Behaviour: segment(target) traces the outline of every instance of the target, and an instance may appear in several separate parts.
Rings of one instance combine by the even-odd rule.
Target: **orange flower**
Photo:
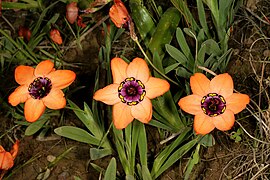
[[[168,91],[170,86],[168,82],[164,80],[150,76],[149,68],[144,60],[140,58],[136,58],[129,64],[120,58],[115,58],[111,60],[111,67],[113,79],[113,83],[95,92],[94,96],[93,98],[98,101],[101,101],[109,105],[113,105],[112,112],[112,119],[114,124],[117,129],[123,129],[136,118],[143,123],[147,123],[151,120],[152,116],[152,104],[150,100],[154,98],[163,94]]]
[[[15,159],[18,153],[19,147],[19,141],[17,140],[13,146],[11,151],[9,152],[5,151],[5,150],[1,145],[0,148],[0,170],[7,170],[11,168],[12,166],[13,168],[14,163],[14,159]]]
[[[63,93],[61,89],[68,87],[75,79],[76,75],[73,71],[67,70],[54,70],[54,63],[49,60],[46,60],[41,62],[37,65],[35,69],[33,67],[21,65],[15,69],[15,80],[20,86],[16,88],[14,92],[8,98],[9,102],[12,106],[16,106],[20,103],[25,103],[24,110],[25,117],[27,121],[32,122],[36,121],[44,112],[46,107],[53,109],[59,109],[64,108],[66,104],[66,100]]]
[[[116,26],[116,27],[120,28],[124,25],[127,25],[128,21],[129,23],[130,18],[129,14],[125,6],[122,2],[121,0],[114,0],[114,5],[110,8],[109,15],[111,19]]]
[[[193,94],[180,99],[178,103],[181,108],[186,112],[195,115],[194,120],[194,129],[197,134],[207,134],[215,128],[224,131],[231,129],[234,124],[235,120],[234,114],[236,114],[243,110],[249,102],[249,96],[243,94],[237,93],[233,93],[233,81],[230,75],[226,73],[218,75],[210,81],[206,76],[200,73],[195,73],[190,79],[190,84]]]
[[[61,45],[63,41],[62,42],[62,38],[59,31],[56,29],[52,29],[50,32],[50,37],[52,40],[54,42],[59,45]]]
[[[79,10],[77,6],[77,2],[72,2],[66,6],[66,17],[69,23],[73,24],[76,20],[78,15],[78,12]]]

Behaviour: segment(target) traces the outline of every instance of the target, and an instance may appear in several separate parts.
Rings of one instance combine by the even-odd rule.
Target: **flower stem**
[[[145,57],[145,58],[149,64],[153,67],[154,70],[158,72],[161,76],[174,84],[178,86],[180,86],[178,83],[168,77],[164,74],[156,67],[154,65],[148,57],[143,49],[140,44],[138,40],[139,39],[133,39],[136,43]]]

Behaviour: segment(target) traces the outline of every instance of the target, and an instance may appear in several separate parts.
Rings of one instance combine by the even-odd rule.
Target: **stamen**
[[[51,80],[46,77],[42,78],[44,77],[39,77],[37,78],[30,84],[28,88],[29,94],[30,94],[32,98],[37,99],[41,99],[47,96],[51,90],[52,89],[52,85]]]
[[[136,78],[130,77],[128,78],[127,78],[122,82],[120,84],[118,88],[118,95],[121,100],[121,102],[125,103],[130,106],[132,106],[136,105],[143,100],[146,94],[145,87],[143,83],[139,80],[134,79]]]
[[[205,114],[211,117],[214,117],[224,113],[226,109],[226,102],[223,96],[219,95],[216,93],[210,93],[208,94],[202,98],[201,103],[201,108]]]

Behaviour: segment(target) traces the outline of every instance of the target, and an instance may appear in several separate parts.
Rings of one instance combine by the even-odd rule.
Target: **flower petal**
[[[23,85],[27,85],[27,86],[35,79],[34,72],[34,68],[29,66],[19,65],[21,66],[18,66],[15,70],[15,79],[18,84]]]
[[[190,114],[194,115],[199,114],[203,112],[201,108],[201,103],[202,97],[198,95],[192,94],[194,95],[191,95],[184,97],[179,100],[178,105],[179,105],[181,109]]]
[[[128,65],[123,59],[119,58],[113,58],[111,61],[111,67],[113,79],[113,83],[119,84],[127,78],[126,70],[128,66]]]
[[[194,75],[190,77],[190,84],[192,92],[195,94],[202,96],[202,97],[208,94],[209,93],[210,85],[210,81],[204,74],[200,73],[195,73]]]
[[[137,119],[143,123],[147,123],[151,120],[152,116],[152,105],[151,100],[145,97],[143,101],[134,106],[131,107],[131,113],[134,118]]]
[[[40,118],[40,117],[44,112],[46,107],[43,102],[44,101],[36,99],[30,98],[25,102],[24,113],[25,117],[28,122],[34,122]]]
[[[14,159],[15,159],[18,153],[19,149],[19,140],[16,140],[16,141],[13,146],[10,152],[13,158]]]
[[[240,112],[244,109],[245,109],[246,105],[249,103],[250,99],[248,95],[244,94],[236,93],[234,93],[226,99],[226,107],[227,109],[232,111],[235,115],[236,114]]]
[[[212,121],[212,118],[208,116],[203,113],[202,113],[195,115],[194,120],[194,129],[196,133],[196,134],[200,134],[204,135],[210,133],[215,127]]]
[[[13,93],[12,92],[8,98],[9,103],[13,106],[17,106],[19,103],[23,103],[30,97],[28,89],[28,87],[24,85],[17,87]]]
[[[76,75],[73,71],[69,70],[58,70],[51,72],[47,77],[51,80],[52,84],[52,88],[54,88],[63,89],[67,87],[75,80],[76,76]]]
[[[7,153],[4,149],[4,151],[0,151],[0,169],[3,170],[7,170],[11,168],[14,164],[14,161],[12,156],[8,151]]]
[[[35,71],[35,73],[34,71],[36,77],[43,77],[47,75],[53,70],[54,64],[53,62],[49,60],[46,60],[41,62],[36,66]]]
[[[132,122],[134,118],[131,114],[131,110],[129,106],[121,102],[114,105],[113,104],[112,110],[113,122],[115,126],[117,129],[121,129],[125,128]]]
[[[51,109],[61,109],[65,107],[66,105],[66,100],[64,96],[65,96],[62,90],[58,89],[52,89],[48,95],[42,99],[43,102],[45,106],[46,106]]]
[[[222,114],[215,117],[213,117],[213,122],[216,128],[222,131],[226,131],[231,129],[233,126],[235,121],[235,117],[233,112],[230,110],[224,110],[226,111]]]
[[[145,85],[146,95],[149,99],[152,99],[164,94],[164,93],[168,91],[170,87],[170,84],[165,80],[153,77],[150,77],[148,81],[143,85]]]
[[[210,89],[211,93],[216,93],[223,96],[225,98],[231,96],[233,93],[233,82],[232,78],[228,73],[224,73],[216,76],[211,80],[210,85]]]
[[[100,89],[94,93],[93,99],[97,100],[95,101],[100,101],[104,103],[109,105],[113,105],[122,101],[120,99],[118,96],[118,89],[119,85],[117,84],[111,84],[107,86],[102,89]]]
[[[129,15],[127,10],[125,6],[121,1],[122,0],[114,0],[115,4],[110,8],[109,15],[111,19],[116,26],[117,27],[119,28],[123,26],[128,20],[129,22]]]
[[[127,76],[129,77],[133,77],[138,80],[140,80],[142,83],[146,83],[148,80],[150,76],[150,74],[148,66],[146,62],[141,58],[136,58],[128,65],[127,70]]]

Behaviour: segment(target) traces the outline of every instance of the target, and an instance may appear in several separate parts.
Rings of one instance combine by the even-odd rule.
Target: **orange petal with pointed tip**
[[[232,78],[228,73],[224,73],[216,76],[212,79],[210,83],[210,87],[211,93],[216,93],[223,96],[225,99],[233,94],[233,82]]]
[[[25,117],[28,122],[33,122],[37,121],[44,112],[46,107],[43,102],[42,100],[34,99],[33,98],[29,98],[25,103],[24,112]]]
[[[226,109],[230,110],[235,114],[239,113],[240,112],[244,109],[245,109],[247,104],[249,104],[250,100],[249,96],[245,94],[235,93],[234,93],[226,99]]]
[[[215,126],[212,121],[211,117],[208,116],[203,113],[199,113],[201,114],[195,115],[194,120],[194,129],[196,133],[196,134],[200,134],[204,135],[210,133],[213,129],[214,131]]]
[[[208,94],[209,92],[210,85],[210,81],[204,74],[200,73],[195,73],[194,75],[190,77],[190,84],[192,92],[195,94],[202,96],[202,97]]]
[[[10,94],[10,96],[8,98],[9,103],[13,106],[17,106],[18,104],[23,103],[29,98],[30,98],[29,91],[28,92],[28,87],[24,85],[17,87],[14,92]]]
[[[58,70],[51,72],[47,77],[51,80],[52,84],[52,88],[54,88],[63,89],[67,87],[75,80],[76,76],[76,75],[73,71],[69,70]]]
[[[16,158],[19,150],[19,140],[16,140],[16,141],[13,146],[10,152],[14,160]]]
[[[201,103],[202,97],[198,95],[194,94],[192,95],[191,95],[184,97],[179,100],[178,105],[179,105],[181,109],[190,114],[195,115],[199,114],[203,112],[201,108]]]
[[[12,155],[8,152],[7,153],[4,149],[3,151],[0,151],[0,170],[7,170],[11,168],[12,166],[13,168],[14,162]]]
[[[147,123],[151,120],[152,116],[152,105],[151,101],[147,98],[145,97],[143,101],[136,105],[131,107],[131,113],[134,118],[142,122],[143,123]]]
[[[120,99],[118,96],[118,89],[119,85],[117,84],[111,84],[107,86],[102,89],[100,89],[94,93],[93,99],[97,100],[109,105],[113,105],[122,101]]]
[[[34,73],[36,77],[43,77],[47,75],[51,72],[52,72],[54,68],[54,64],[53,62],[49,60],[44,60],[46,61],[42,61],[36,66],[35,71]]]
[[[111,68],[112,72],[113,80],[114,83],[119,84],[127,78],[126,70],[128,66],[128,65],[123,59],[119,58],[113,58],[111,61]]]
[[[231,110],[227,110],[227,108],[224,113],[215,117],[213,117],[213,122],[216,128],[222,131],[226,131],[231,129],[233,126],[235,121],[235,117],[233,112]]]
[[[19,65],[21,66],[18,66],[15,70],[15,79],[18,84],[23,85],[27,85],[27,86],[35,79],[34,72],[34,68],[29,66]]]
[[[66,105],[66,99],[65,99],[63,91],[59,89],[52,89],[48,95],[42,99],[43,102],[45,106],[51,109],[61,109],[65,107]]]
[[[146,95],[149,99],[152,99],[162,95],[169,90],[170,86],[170,84],[165,80],[153,77],[150,77],[148,81],[143,85],[145,85]]]
[[[150,76],[150,74],[149,69],[147,64],[144,59],[138,58],[136,58],[128,65],[127,70],[127,76],[129,77],[133,77],[138,80],[139,80],[143,83],[146,83],[148,80]]]
[[[134,118],[131,114],[131,110],[129,106],[121,102],[114,105],[113,104],[112,110],[113,122],[115,126],[117,129],[121,129],[125,128],[132,122]]]

